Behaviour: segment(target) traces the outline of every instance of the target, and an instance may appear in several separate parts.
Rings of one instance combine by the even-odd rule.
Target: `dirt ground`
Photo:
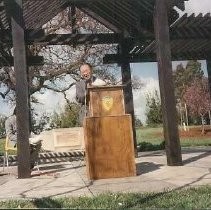
[[[184,138],[188,137],[186,138],[191,137],[197,137],[204,138],[211,137],[211,126],[205,126],[205,132],[206,133],[202,134],[202,127],[200,126],[196,126],[198,127],[192,127],[188,129],[190,130],[184,131],[181,127],[179,130],[180,137]],[[161,131],[162,132],[157,132],[156,131],[155,136],[163,136],[163,132]]]
[[[206,137],[211,137],[211,126],[205,126],[205,132],[206,133],[202,134],[202,127],[200,126],[192,128],[190,128],[189,131],[180,130],[180,137],[201,137],[199,138],[203,137],[208,138]]]

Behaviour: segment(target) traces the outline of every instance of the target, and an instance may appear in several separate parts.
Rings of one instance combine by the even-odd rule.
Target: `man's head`
[[[82,78],[86,80],[87,80],[91,79],[92,75],[92,67],[89,63],[85,63],[81,65],[80,68],[80,73]]]

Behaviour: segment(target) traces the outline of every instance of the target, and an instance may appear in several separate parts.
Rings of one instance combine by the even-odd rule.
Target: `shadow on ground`
[[[207,151],[203,153],[193,157],[189,158],[185,160],[183,160],[183,165],[190,164],[188,163],[194,162],[203,158],[207,157],[211,155],[211,151]]]
[[[164,166],[161,164],[157,164],[150,162],[140,162],[142,163],[137,163],[136,165],[136,169],[137,175],[141,175],[144,174],[160,169],[161,166]]]
[[[54,208],[52,209],[58,208],[62,208],[62,207],[61,203],[60,203],[54,199],[50,198],[45,198],[41,199],[37,199],[33,201],[34,205],[38,208]]]

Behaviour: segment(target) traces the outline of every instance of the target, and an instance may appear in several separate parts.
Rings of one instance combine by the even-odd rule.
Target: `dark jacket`
[[[96,80],[96,76],[95,78],[93,75],[92,80],[88,81],[84,80],[80,80],[80,81],[76,83],[76,101],[82,105],[85,105],[85,97],[87,93],[87,84],[90,82],[94,82]]]
[[[92,80],[88,81],[84,80],[82,80],[76,83],[76,100],[81,106],[79,113],[78,120],[79,125],[82,126],[83,126],[83,121],[85,116],[87,116],[88,112],[88,104],[85,100],[85,97],[87,97],[87,84],[90,82],[94,82],[96,79],[96,77],[92,77]],[[86,106],[85,104],[86,102]]]

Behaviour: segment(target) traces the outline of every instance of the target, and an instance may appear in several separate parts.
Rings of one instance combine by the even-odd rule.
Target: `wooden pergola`
[[[181,19],[174,7],[184,10],[184,4],[185,0],[38,0],[0,0],[0,66],[14,66],[16,74],[16,95],[17,117],[18,141],[18,178],[26,178],[30,177],[29,149],[29,113],[27,71],[28,65],[41,65],[43,61],[42,57],[38,56],[28,57],[26,50],[26,46],[39,44],[60,45],[72,44],[77,45],[89,43],[90,44],[110,44],[114,43],[119,44],[119,51],[117,55],[107,55],[104,59],[104,63],[118,63],[121,67],[122,77],[122,81],[125,86],[124,92],[126,104],[125,105],[127,113],[131,114],[133,118],[133,128],[134,126],[134,111],[131,79],[130,62],[145,62],[158,61],[158,68],[164,126],[164,135],[166,144],[167,164],[171,166],[182,165],[182,160],[180,143],[176,117],[176,106],[173,83],[171,60],[204,59],[208,60],[208,66],[209,80],[211,85],[211,80],[210,41],[211,19],[209,15],[196,17],[192,16],[188,17],[185,14]],[[51,34],[46,36],[41,27],[67,7],[71,7],[71,15],[75,16],[75,8],[79,9],[104,25],[114,33],[105,34],[77,34],[77,30],[72,30],[72,34]],[[74,18],[72,18],[72,27],[74,28],[76,23]],[[134,130],[134,145],[136,149],[136,135]],[[12,46],[14,52],[12,57],[11,52]]]

